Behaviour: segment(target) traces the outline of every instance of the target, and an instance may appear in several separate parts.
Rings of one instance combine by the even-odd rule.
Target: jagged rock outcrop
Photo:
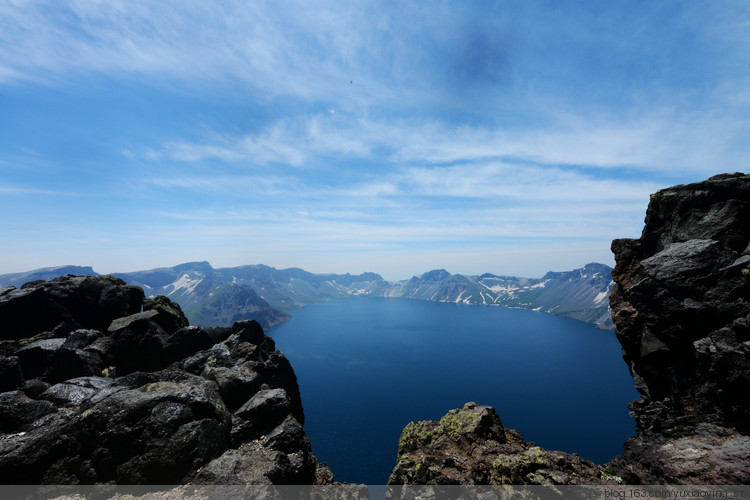
[[[29,283],[20,289],[7,288],[0,291],[0,355],[0,484],[81,484],[104,483],[133,484],[275,484],[309,484],[333,481],[327,467],[317,462],[302,426],[304,419],[298,386],[292,367],[256,321],[237,322],[231,327],[203,328],[189,326],[179,306],[165,297],[144,300],[143,291],[111,276],[91,277],[67,276],[50,281]]]
[[[47,332],[55,337],[63,337],[74,330],[89,328],[102,331],[107,329],[113,318],[123,317],[140,311],[143,303],[144,293],[140,288],[129,286],[115,286],[123,283],[111,277],[72,277],[60,280],[30,282],[18,289],[11,287],[0,290],[0,340],[12,350],[14,346],[7,341],[22,341]]]
[[[603,468],[574,454],[541,449],[533,443],[526,442],[517,431],[504,428],[498,415],[492,407],[468,403],[463,408],[449,411],[439,422],[431,421],[411,422],[405,427],[399,440],[397,463],[388,481],[388,485],[419,484],[467,484],[490,485],[517,484],[540,485],[614,484]]]
[[[624,456],[617,462],[625,480],[631,482],[738,484],[750,484],[750,299],[750,176],[738,173],[718,175],[703,182],[666,189],[652,195],[641,238],[615,240],[612,245],[617,264],[613,272],[615,283],[610,299],[616,333],[622,345],[623,354],[642,397],[631,405],[631,413],[636,421],[638,435],[627,442]]]

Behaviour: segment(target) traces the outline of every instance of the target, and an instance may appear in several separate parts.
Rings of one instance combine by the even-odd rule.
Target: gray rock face
[[[71,276],[2,291],[0,324],[10,317],[12,328],[3,330],[5,352],[13,355],[0,358],[0,440],[0,484],[178,484],[186,482],[232,484],[239,482],[309,484],[333,479],[326,466],[317,462],[301,424],[304,420],[296,378],[288,362],[254,320],[238,323],[232,327],[207,329],[188,326],[180,307],[164,297],[146,301],[141,312],[143,293],[112,277],[80,278]]]
[[[725,174],[694,184],[670,188],[652,195],[641,239],[615,240],[612,245],[617,264],[613,272],[615,285],[609,297],[616,333],[622,345],[623,354],[642,398],[630,406],[637,425],[637,436],[626,443],[626,455],[619,462],[628,482],[647,482],[735,484],[750,482],[750,399],[750,223],[750,176],[742,174]]]

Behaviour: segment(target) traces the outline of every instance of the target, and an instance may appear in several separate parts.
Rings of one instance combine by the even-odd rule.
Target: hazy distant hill
[[[405,281],[381,283],[382,288],[373,287],[363,293],[376,296],[397,297],[470,304],[490,304],[536,310],[574,318],[605,328],[612,328],[608,300],[609,291],[612,285],[611,268],[601,264],[591,263],[582,268],[567,272],[550,272],[540,279],[534,279],[486,274],[479,276],[469,276],[449,273],[442,269],[432,271]]]
[[[89,276],[99,276],[91,267],[71,266],[59,266],[53,267],[43,268],[25,272],[0,275],[0,287],[5,287],[12,286],[19,288],[26,283],[38,280],[49,280],[69,274]]]
[[[485,304],[531,309],[574,318],[605,328],[611,328],[608,295],[612,283],[609,266],[593,263],[569,272],[550,272],[540,279],[535,279],[485,274],[478,276],[451,274],[444,270],[435,270],[401,281],[386,281],[376,273],[350,274],[315,274],[296,268],[279,270],[265,265],[253,265],[215,269],[207,262],[193,262],[171,267],[115,275],[130,284],[141,286],[148,296],[165,295],[180,304],[192,324],[207,325],[228,325],[239,319],[257,319],[266,329],[289,319],[285,311],[333,298],[354,295],[381,297],[396,297],[468,304]],[[64,274],[97,274],[90,268],[77,268],[70,266],[0,276],[0,286],[19,286],[26,280],[47,279]]]

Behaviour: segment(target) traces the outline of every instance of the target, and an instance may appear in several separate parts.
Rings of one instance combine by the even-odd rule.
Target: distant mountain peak
[[[452,275],[444,269],[437,269],[428,272],[421,275],[421,279],[425,281],[435,281],[444,280]]]
[[[0,276],[0,286],[14,286],[19,288],[26,283],[39,280],[50,280],[65,275],[94,276],[100,276],[90,266],[86,266],[65,265],[63,266],[57,266],[41,268],[29,271],[17,273],[7,274]]]
[[[206,274],[213,274],[214,269],[208,261],[197,261],[195,262],[190,262],[178,265],[173,268],[176,272],[195,271],[200,272]]]

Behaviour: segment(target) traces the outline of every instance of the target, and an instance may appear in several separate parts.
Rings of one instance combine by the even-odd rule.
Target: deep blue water
[[[410,420],[437,420],[451,409],[461,407],[468,401],[495,406],[505,427],[517,429],[527,439],[545,448],[573,452],[601,464],[622,452],[622,444],[635,430],[624,404],[638,398],[614,334],[574,320],[526,310],[430,302],[417,300],[351,297],[317,304],[294,310],[292,319],[268,332],[290,361],[298,377],[306,420],[305,427],[317,458],[328,463],[338,481],[384,485],[396,462],[397,444],[402,429]]]

